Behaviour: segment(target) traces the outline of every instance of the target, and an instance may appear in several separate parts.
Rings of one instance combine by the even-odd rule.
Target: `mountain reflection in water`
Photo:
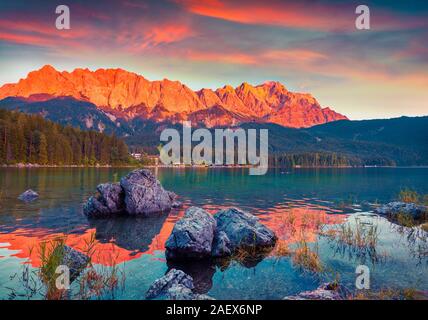
[[[412,240],[406,231],[395,227],[384,218],[364,216],[369,222],[379,226],[380,234],[376,254],[383,256],[381,260],[364,260],[341,253],[327,238],[318,236],[320,231],[354,219],[357,213],[370,211],[369,203],[390,201],[405,186],[410,186],[422,193],[428,193],[428,169],[389,169],[385,168],[329,170],[302,170],[283,175],[271,170],[266,176],[252,177],[244,170],[222,170],[162,169],[155,171],[165,188],[178,193],[185,207],[148,218],[128,217],[110,219],[88,220],[82,213],[82,205],[94,191],[97,184],[109,181],[126,174],[130,169],[42,168],[38,169],[0,169],[0,185],[2,192],[0,203],[0,299],[8,298],[6,287],[18,286],[9,279],[25,262],[36,268],[41,266],[37,248],[41,242],[64,236],[66,244],[84,253],[88,242],[95,238],[93,263],[102,266],[124,265],[126,275],[125,291],[117,298],[130,299],[141,299],[152,282],[173,268],[182,269],[193,277],[196,291],[221,299],[280,299],[286,295],[316,288],[320,280],[319,276],[303,273],[294,265],[292,257],[279,254],[278,247],[294,249],[302,240],[317,251],[322,263],[339,275],[343,283],[352,286],[355,281],[355,267],[363,261],[370,266],[374,287],[413,287],[423,290],[428,290],[426,240]],[[254,259],[193,262],[189,263],[165,261],[164,245],[178,219],[182,217],[186,209],[193,205],[200,206],[212,214],[227,207],[235,206],[258,216],[261,222],[273,230],[278,236],[277,248]],[[27,204],[17,201],[17,195],[30,187],[42,195],[37,201]]]

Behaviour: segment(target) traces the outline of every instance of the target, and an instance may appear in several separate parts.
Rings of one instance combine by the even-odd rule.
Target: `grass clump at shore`
[[[65,251],[65,238],[57,238],[53,240],[48,242],[43,242],[40,244],[39,257],[41,264],[39,271],[39,276],[42,282],[46,287],[46,299],[51,300],[59,300],[65,298],[66,291],[62,289],[58,289],[56,286],[56,280],[58,276],[56,272],[57,268],[62,262],[64,257]]]
[[[317,252],[311,250],[305,241],[303,240],[298,243],[298,246],[294,252],[293,259],[293,263],[297,266],[301,268],[306,271],[317,273],[323,271],[323,267]]]
[[[353,300],[426,300],[427,296],[424,293],[413,288],[395,289],[389,288],[385,288],[377,291],[369,290],[359,290],[353,295],[348,299]]]
[[[290,256],[293,252],[289,247],[288,243],[284,241],[280,240],[279,240],[276,245],[274,249],[274,255],[278,257],[285,257]]]
[[[405,188],[400,191],[398,195],[398,199],[403,202],[410,203],[419,203],[420,196],[416,191],[409,188]]]
[[[416,204],[428,206],[428,194],[420,194],[415,190],[409,188],[405,188],[401,190],[400,189],[399,195],[398,193],[397,199],[402,202],[409,203],[414,203]]]
[[[341,224],[336,228],[328,230],[322,234],[335,240],[340,243],[353,247],[362,249],[363,248],[374,249],[378,243],[378,239],[379,233],[377,225],[363,223],[359,218],[355,219],[355,224],[349,222]]]
[[[113,299],[117,290],[124,287],[125,275],[123,271],[118,266],[116,262],[118,257],[114,252],[110,252],[106,262],[107,266],[100,265],[94,266],[92,262],[94,257],[96,244],[95,235],[91,234],[90,238],[84,240],[86,247],[79,249],[87,258],[87,263],[78,270],[71,274],[70,283],[76,284],[67,289],[61,289],[57,288],[57,279],[60,274],[57,273],[57,268],[66,261],[67,248],[65,237],[60,237],[50,240],[41,242],[38,247],[38,258],[40,262],[40,266],[34,269],[30,269],[30,263],[25,263],[21,274],[17,273],[11,276],[11,279],[17,278],[23,287],[23,291],[19,289],[7,288],[11,291],[9,295],[10,299],[23,298],[29,299],[35,297],[48,300],[55,300],[76,299],[81,300],[85,299],[102,298],[109,295],[109,299]],[[30,248],[31,252],[35,248]]]

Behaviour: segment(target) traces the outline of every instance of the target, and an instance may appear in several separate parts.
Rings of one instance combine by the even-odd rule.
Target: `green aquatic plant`
[[[64,289],[58,289],[56,286],[56,280],[58,276],[56,272],[57,268],[62,262],[64,258],[65,250],[65,237],[60,237],[50,241],[44,241],[40,244],[39,257],[41,264],[39,271],[39,276],[42,282],[46,287],[46,299],[51,300],[59,300],[64,298],[66,293]]]

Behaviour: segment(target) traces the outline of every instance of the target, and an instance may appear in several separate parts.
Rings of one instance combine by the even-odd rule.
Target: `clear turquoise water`
[[[114,252],[118,257],[117,261],[126,278],[124,288],[114,294],[117,299],[141,299],[152,282],[163,275],[171,267],[181,268],[194,277],[197,290],[218,299],[280,299],[287,295],[316,288],[320,282],[339,276],[342,283],[350,289],[354,288],[356,265],[365,264],[370,268],[372,288],[415,288],[421,291],[428,291],[428,244],[425,234],[410,234],[408,230],[397,227],[383,218],[370,214],[371,203],[392,201],[401,189],[407,187],[428,195],[428,168],[369,168],[335,169],[298,169],[288,172],[273,169],[264,176],[249,176],[246,169],[157,169],[156,174],[166,189],[176,192],[184,203],[184,208],[148,219],[137,218],[88,221],[82,213],[82,205],[94,191],[97,184],[114,180],[126,174],[131,169],[99,168],[40,168],[22,169],[2,168],[0,172],[1,201],[0,206],[0,299],[8,299],[12,290],[22,290],[18,275],[27,261],[35,271],[38,263],[35,256],[29,262],[29,248],[55,235],[66,235],[70,245],[78,248],[91,233],[95,233],[99,250],[98,267],[110,264],[103,257],[103,253]],[[259,262],[247,265],[233,261],[225,268],[202,262],[185,265],[168,265],[164,258],[163,245],[174,223],[189,205],[202,206],[210,212],[229,206],[237,206],[259,216],[262,222],[275,229],[281,239],[294,248],[293,236],[281,226],[282,218],[291,214],[297,218],[309,215],[323,217],[327,229],[336,223],[354,222],[356,218],[377,226],[380,231],[375,260],[340,247],[326,237],[318,236],[309,229],[305,229],[311,248],[317,251],[326,271],[319,275],[306,272],[293,263],[292,257],[279,257],[272,253]],[[40,193],[40,200],[27,204],[17,201],[17,196],[30,187]]]

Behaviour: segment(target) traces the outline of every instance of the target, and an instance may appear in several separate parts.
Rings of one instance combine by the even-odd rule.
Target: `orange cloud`
[[[323,30],[342,29],[349,29],[354,27],[354,19],[349,19],[349,15],[335,15],[338,10],[338,6],[331,8],[324,6],[320,6],[314,3],[309,10],[308,5],[302,5],[295,2],[291,3],[286,1],[272,1],[268,4],[258,1],[233,1],[211,0],[206,1],[192,0],[176,0],[189,11],[196,14],[241,23],[246,24],[267,25],[300,28],[319,29]],[[352,17],[353,12],[349,13]]]
[[[210,61],[224,63],[238,64],[249,65],[257,63],[257,57],[248,54],[242,53],[231,53],[215,52],[189,51],[187,54],[187,58],[191,60],[202,61]]]
[[[177,42],[192,36],[196,33],[188,26],[184,24],[165,24],[167,25],[155,26],[147,31],[144,35],[143,43],[141,48],[145,48],[151,46],[157,46],[161,44],[167,44]]]
[[[337,3],[330,5],[317,2],[302,1],[273,0],[268,3],[262,1],[250,0],[243,1],[237,0],[209,0],[205,1],[193,0],[175,0],[190,12],[200,15],[245,24],[276,26],[294,28],[327,31],[351,31],[355,30],[355,20],[356,16],[355,12],[356,4]],[[399,17],[386,11],[378,10],[372,24],[374,29],[381,30],[400,28],[409,28],[425,26],[428,24],[425,18],[405,17],[407,16]]]
[[[294,49],[289,49],[267,50],[259,52],[248,53],[236,51],[232,52],[213,52],[203,51],[187,50],[185,55],[188,59],[198,61],[207,61],[225,63],[247,65],[260,65],[276,63],[298,64],[299,65],[306,63],[312,63],[319,62],[328,58],[327,56],[319,52],[306,49],[292,48]]]

